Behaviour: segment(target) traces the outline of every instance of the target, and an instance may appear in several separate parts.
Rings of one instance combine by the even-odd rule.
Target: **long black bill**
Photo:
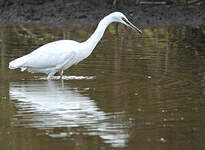
[[[130,22],[127,20],[123,18],[123,21],[130,27],[134,30],[141,34],[144,33],[142,31],[135,26]]]

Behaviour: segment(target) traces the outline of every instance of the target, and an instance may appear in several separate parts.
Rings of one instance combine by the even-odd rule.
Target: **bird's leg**
[[[64,71],[62,69],[60,72],[60,79],[64,78],[63,77],[63,75]]]

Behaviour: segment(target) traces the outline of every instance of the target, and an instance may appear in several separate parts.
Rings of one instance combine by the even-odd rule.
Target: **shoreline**
[[[42,4],[38,4],[34,5],[33,4],[19,5],[14,4],[2,9],[0,13],[0,25],[15,25],[19,24],[30,25],[42,24],[46,25],[59,26],[71,25],[72,26],[88,26],[97,24],[104,16],[114,11],[119,11],[125,14],[130,21],[137,25],[142,26],[159,26],[180,25],[184,25],[196,27],[197,26],[205,25],[205,5],[197,6],[191,6],[187,7],[183,6],[163,5],[147,5],[125,6],[120,7],[117,9],[110,6],[99,5],[97,6],[93,5],[89,5],[86,3],[73,3],[61,4],[60,2],[56,3],[52,3],[49,1]]]

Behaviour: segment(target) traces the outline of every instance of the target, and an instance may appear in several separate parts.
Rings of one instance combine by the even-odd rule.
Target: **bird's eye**
[[[126,22],[126,20],[123,16],[121,19]]]
[[[122,19],[126,24],[130,25],[130,24],[127,20],[127,18],[126,20],[123,16]]]

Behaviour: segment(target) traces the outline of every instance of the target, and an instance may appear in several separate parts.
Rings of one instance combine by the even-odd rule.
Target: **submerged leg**
[[[60,79],[62,79],[64,71],[62,69],[60,72]]]

